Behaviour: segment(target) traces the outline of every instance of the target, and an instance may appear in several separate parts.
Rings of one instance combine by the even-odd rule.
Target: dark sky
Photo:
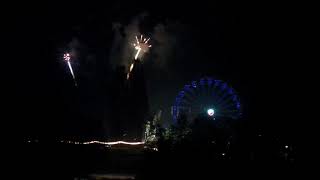
[[[116,1],[103,3],[61,3],[8,5],[9,11],[3,11],[2,16],[4,24],[2,31],[6,59],[2,61],[2,72],[5,79],[4,93],[9,116],[3,120],[24,136],[31,135],[42,135],[52,137],[63,135],[91,135],[100,128],[99,120],[103,114],[109,90],[112,85],[108,83],[112,64],[109,59],[112,57],[111,50],[114,44],[115,33],[112,29],[115,23],[121,24],[124,29],[137,17],[142,14],[146,14],[145,18],[139,21],[139,27],[141,32],[150,36],[154,35],[155,27],[161,25],[167,28],[166,32],[174,43],[169,50],[166,62],[151,61],[155,52],[151,51],[145,65],[148,93],[152,111],[159,109],[166,110],[179,90],[186,84],[203,76],[212,76],[230,83],[238,91],[244,107],[245,113],[253,129],[264,129],[270,133],[275,130],[284,134],[293,132],[296,123],[292,121],[292,113],[290,109],[292,102],[292,88],[296,78],[290,65],[290,59],[297,58],[292,50],[294,35],[289,25],[292,21],[292,17],[284,13],[274,5],[248,3],[186,2],[173,3],[161,1],[138,3],[134,1]],[[79,59],[75,66],[75,71],[82,80],[82,87],[77,89],[73,87],[71,78],[64,63],[59,59],[63,50],[71,46],[74,41],[78,49]],[[153,49],[158,48],[155,44]]]

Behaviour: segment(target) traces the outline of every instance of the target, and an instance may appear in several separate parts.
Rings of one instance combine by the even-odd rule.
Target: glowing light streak
[[[120,141],[108,142],[94,141],[91,141],[87,142],[83,142],[83,144],[97,144],[112,145],[122,144],[131,145],[141,145],[145,143],[143,142],[132,142]]]
[[[73,69],[70,61],[71,59],[70,54],[69,53],[65,53],[63,57],[66,62],[67,62],[69,69],[74,81],[75,85],[76,87],[77,85],[77,84],[74,72],[73,73]]]
[[[127,74],[127,81],[130,77],[130,75],[132,70],[134,66],[134,63],[132,63],[129,69],[129,72]]]
[[[67,61],[68,66],[72,75],[73,79],[75,79],[75,75],[74,75],[72,67],[70,61]]]
[[[135,61],[137,59],[141,50],[141,48],[139,47],[135,49],[138,49],[136,54],[135,57]]]
[[[131,72],[134,66],[133,62],[130,67],[130,72]]]

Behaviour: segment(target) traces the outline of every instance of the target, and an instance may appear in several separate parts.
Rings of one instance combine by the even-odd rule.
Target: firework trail
[[[136,52],[134,60],[137,60],[139,56],[142,57],[144,53],[148,52],[150,50],[148,49],[152,47],[152,45],[148,44],[148,42],[150,39],[151,38],[146,39],[148,38],[143,38],[143,35],[140,35],[140,40],[136,35],[135,37],[136,41],[137,42],[133,43],[134,48],[138,51]],[[127,74],[127,79],[129,79],[130,75],[131,72],[134,66],[134,61],[130,66],[129,72]]]
[[[67,63],[71,74],[73,78],[75,85],[76,87],[77,85],[76,78],[75,77],[72,66],[70,61],[71,59],[70,54],[69,53],[65,53],[64,55],[64,59]]]

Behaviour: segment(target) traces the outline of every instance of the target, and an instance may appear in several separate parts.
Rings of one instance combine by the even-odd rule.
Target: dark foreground
[[[295,162],[284,161],[283,159],[276,159],[268,158],[256,160],[238,157],[234,158],[227,155],[221,156],[207,149],[187,149],[175,152],[159,152],[146,150],[142,147],[115,147],[109,148],[99,145],[83,145],[49,144],[25,144],[21,149],[20,154],[16,156],[17,158],[14,168],[18,171],[17,176],[29,179],[149,179],[218,179],[247,177],[248,178],[259,179],[265,177],[271,177],[276,178],[282,175],[286,177],[291,176],[295,174]]]

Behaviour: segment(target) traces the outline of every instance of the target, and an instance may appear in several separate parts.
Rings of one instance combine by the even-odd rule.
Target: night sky
[[[9,124],[12,130],[23,137],[32,136],[50,138],[65,136],[93,137],[101,135],[103,130],[102,119],[109,119],[105,114],[113,85],[110,81],[113,67],[122,63],[122,55],[116,48],[124,41],[118,41],[116,37],[128,37],[124,34],[137,26],[141,33],[151,37],[153,46],[150,53],[146,55],[144,67],[151,114],[161,108],[166,115],[164,117],[169,120],[169,111],[175,96],[185,84],[205,76],[210,76],[229,82],[238,93],[244,108],[244,121],[252,131],[262,131],[266,133],[278,133],[290,138],[297,124],[292,119],[291,108],[294,102],[292,88],[297,79],[288,62],[297,57],[293,51],[294,34],[288,25],[293,19],[277,10],[270,11],[268,7],[272,5],[245,3],[212,3],[198,1],[174,3],[159,1],[140,3],[136,1],[116,1],[101,3],[61,3],[8,5],[11,13],[2,12],[4,20],[2,44],[6,45],[1,67],[5,83],[3,93],[7,110],[2,121]],[[77,57],[74,67],[80,86],[75,88],[67,67],[61,58],[64,50],[75,50]]]

